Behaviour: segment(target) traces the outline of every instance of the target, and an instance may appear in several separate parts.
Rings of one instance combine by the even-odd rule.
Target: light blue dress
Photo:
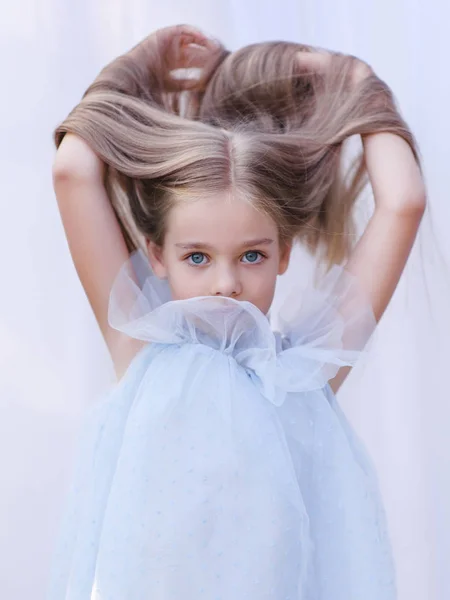
[[[353,365],[374,327],[373,316],[351,276],[337,266],[324,279],[320,287],[289,300],[280,315],[281,333],[272,332],[268,318],[250,303],[220,298],[199,298],[170,302],[166,283],[153,276],[143,253],[135,253],[119,274],[111,294],[110,321],[115,328],[146,342],[121,380],[95,408],[89,418],[55,562],[49,598],[53,600],[391,600],[396,596],[391,552],[376,477],[369,458],[339,408],[327,383],[342,365]]]

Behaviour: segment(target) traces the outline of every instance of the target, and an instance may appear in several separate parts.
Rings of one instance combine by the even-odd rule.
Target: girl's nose
[[[212,296],[235,297],[241,294],[242,288],[239,278],[234,269],[227,268],[218,270],[215,276],[211,292]]]

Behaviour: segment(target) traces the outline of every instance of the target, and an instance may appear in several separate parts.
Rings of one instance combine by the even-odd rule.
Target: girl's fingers
[[[198,78],[183,78],[175,77],[171,76],[166,82],[166,87],[167,91],[172,92],[178,92],[187,90],[191,90],[200,91],[198,87],[199,82]]]
[[[203,68],[211,55],[215,55],[220,50],[220,46],[216,44],[206,46],[202,46],[192,43],[181,48],[180,54],[178,60],[180,68],[181,66],[186,68],[193,67]]]
[[[182,61],[184,66],[200,67],[204,65],[206,57],[210,54],[207,48],[191,44],[192,45],[187,46],[182,49]]]
[[[211,51],[217,50],[221,46],[220,42],[217,41],[213,39],[204,36],[204,40],[203,44],[205,48]]]
[[[187,28],[183,28],[179,35],[180,35],[180,45],[185,46],[192,44],[203,48],[211,51],[216,49],[220,47],[220,43],[210,38],[201,32],[192,28],[188,27]]]
[[[190,44],[192,43],[207,47],[211,40],[205,35],[200,31],[196,29],[189,26],[179,26],[178,34],[182,44]]]
[[[212,53],[217,52],[221,47],[220,43],[211,39],[193,27],[184,25],[179,25],[166,31],[171,36],[166,39],[169,43],[165,54],[166,60],[166,64],[168,71],[175,71],[179,69],[203,69]],[[192,89],[196,84],[200,77],[190,76],[173,77],[169,74],[167,83],[172,90]]]

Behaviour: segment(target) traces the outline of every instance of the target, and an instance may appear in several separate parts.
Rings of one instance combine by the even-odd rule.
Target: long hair
[[[166,216],[173,203],[229,191],[251,202],[274,219],[284,240],[301,239],[314,251],[321,250],[329,263],[340,262],[347,256],[353,239],[352,207],[368,179],[361,153],[346,172],[343,168],[343,147],[350,136],[392,131],[406,140],[417,155],[413,136],[398,111],[389,87],[372,73],[357,84],[354,79],[356,59],[333,53],[325,71],[311,69],[305,59],[314,48],[290,42],[271,42],[254,44],[231,53],[219,44],[206,58],[201,81],[186,91],[165,91],[167,77],[163,47],[154,42],[157,34],[106,66],[64,122],[55,131],[55,141],[58,146],[67,131],[83,138],[106,164],[105,185],[131,251],[147,237],[159,244],[163,244]]]

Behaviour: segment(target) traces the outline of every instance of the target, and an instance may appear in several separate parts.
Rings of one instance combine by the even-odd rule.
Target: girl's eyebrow
[[[211,245],[206,243],[198,242],[191,242],[187,243],[176,243],[175,246],[186,250],[190,250],[200,248],[212,250],[215,248]],[[242,247],[248,247],[264,245],[268,245],[272,244],[275,240],[268,238],[261,238],[247,241],[242,244]]]

